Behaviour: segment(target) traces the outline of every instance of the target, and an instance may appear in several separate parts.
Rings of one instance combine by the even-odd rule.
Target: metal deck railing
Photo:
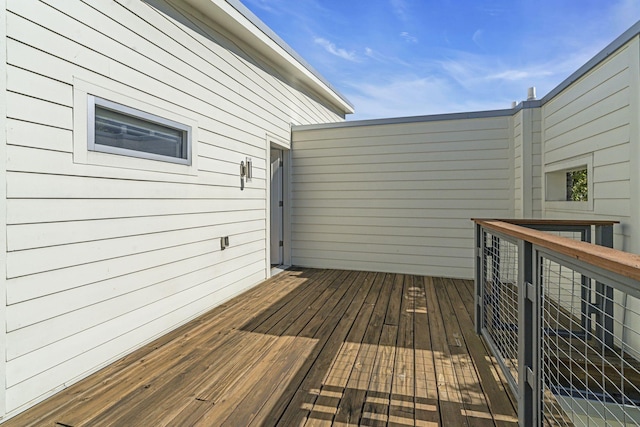
[[[640,426],[640,256],[613,250],[613,222],[537,221],[533,223],[493,220],[476,220],[476,331],[483,335],[502,369],[517,399],[520,425]]]

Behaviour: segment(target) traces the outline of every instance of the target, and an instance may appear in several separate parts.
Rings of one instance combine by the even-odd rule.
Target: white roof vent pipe
[[[528,87],[528,92],[527,101],[537,100],[536,99],[536,88],[534,87],[530,87],[529,89]]]

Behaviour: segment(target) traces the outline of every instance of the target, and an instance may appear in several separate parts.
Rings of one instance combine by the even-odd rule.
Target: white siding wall
[[[638,42],[636,38],[542,106],[543,160],[545,170],[580,157],[592,158],[593,169],[588,172],[592,184],[590,197],[593,206],[585,209],[577,209],[574,202],[556,203],[544,202],[544,217],[549,218],[583,218],[620,220],[622,225],[616,228],[617,248],[640,254],[640,241],[638,237],[638,212],[632,211],[632,200],[638,197],[638,193],[632,191],[639,167],[636,146],[638,142],[637,130],[638,112],[633,103],[637,104],[638,90],[633,73],[637,72],[638,52]]]
[[[302,266],[343,268],[469,278],[473,277],[473,232],[472,217],[509,217],[513,215],[513,196],[510,116],[379,125],[354,126],[325,129],[293,129],[293,204],[292,227],[293,263]]]
[[[520,110],[513,115],[513,136],[512,142],[513,146],[514,178],[514,216],[517,218],[524,218],[524,214],[523,179],[523,115],[523,110]]]
[[[514,184],[515,190],[515,218],[540,218],[542,214],[541,143],[541,112],[539,107],[526,107],[516,112],[513,117]]]
[[[7,9],[7,225],[7,315],[6,412],[11,413],[40,399],[266,278],[266,134],[289,141],[290,123],[299,124],[339,121],[343,118],[254,60],[250,49],[227,39],[191,16],[160,1],[99,0],[75,1],[8,0]],[[193,120],[197,125],[197,169],[189,173],[168,173],[179,169],[161,165],[154,171],[117,167],[119,156],[110,156],[115,168],[74,162],[74,148],[85,143],[73,110],[87,107],[74,96],[74,82],[80,80]],[[240,191],[239,163],[248,156],[253,158],[254,180]],[[220,251],[219,236],[230,236],[230,248]]]
[[[592,168],[589,172],[591,202],[586,209],[578,210],[572,202],[558,203],[544,202],[544,217],[549,218],[583,218],[620,220],[621,224],[615,227],[615,246],[619,249],[640,254],[639,224],[640,218],[640,138],[638,125],[640,94],[640,43],[636,37],[574,83],[555,96],[542,107],[543,147],[543,168],[549,168],[578,157],[586,156],[592,160]],[[616,311],[615,336],[640,353],[640,341],[635,334],[625,334],[622,330],[623,323],[632,330],[636,330],[640,320],[640,301],[632,297],[628,298],[616,291],[616,302],[627,307],[626,312]]]
[[[535,108],[531,110],[531,131],[530,135],[531,141],[531,160],[530,164],[531,176],[531,202],[532,218],[542,218],[542,212],[543,189],[542,178],[542,120],[540,108]]]

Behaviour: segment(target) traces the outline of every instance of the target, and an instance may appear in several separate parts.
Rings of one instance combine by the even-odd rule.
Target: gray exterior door
[[[270,234],[271,238],[270,249],[271,265],[279,265],[283,264],[284,258],[283,242],[284,236],[284,225],[283,220],[284,216],[283,177],[283,154],[282,150],[271,148],[271,199],[270,203],[271,215]]]

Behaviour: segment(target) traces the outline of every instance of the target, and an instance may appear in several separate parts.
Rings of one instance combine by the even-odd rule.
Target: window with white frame
[[[593,209],[592,156],[588,155],[566,160],[546,167],[545,176],[545,199],[547,208],[588,210]]]
[[[147,159],[190,165],[192,152],[191,147],[191,127],[187,125],[104,99],[90,95],[88,109],[88,150]]]

